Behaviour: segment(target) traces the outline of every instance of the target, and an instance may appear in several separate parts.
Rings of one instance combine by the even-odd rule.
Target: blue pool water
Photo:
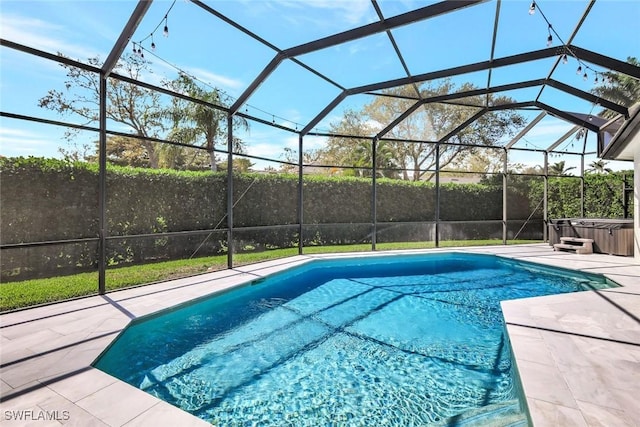
[[[440,254],[356,258],[315,261],[237,289],[138,321],[129,326],[96,362],[95,367],[216,425],[388,425],[399,426],[439,424],[479,408],[517,400],[511,366],[511,359],[499,304],[503,300],[610,287],[605,278],[511,261],[490,255]]]

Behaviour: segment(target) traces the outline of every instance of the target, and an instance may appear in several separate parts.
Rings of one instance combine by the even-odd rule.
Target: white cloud
[[[350,43],[348,46],[348,50],[350,55],[354,55],[362,51],[363,51],[367,50],[367,46],[366,43],[361,42],[357,41],[359,42]]]
[[[546,149],[553,144],[573,127],[573,124],[551,116],[548,116],[535,126],[528,132],[516,143],[515,147],[522,147],[542,149]],[[505,143],[510,141],[512,137],[504,137],[501,142]],[[572,142],[575,135],[573,135],[562,145]]]
[[[3,126],[0,130],[0,142],[8,142],[23,141],[27,143],[38,143],[46,140],[43,139],[43,135],[33,132],[15,128],[8,128]]]
[[[305,151],[309,150],[313,150],[325,147],[327,143],[327,137],[310,135],[309,136],[305,136],[303,142],[303,146]]]
[[[247,86],[241,81],[233,78],[210,72],[210,71],[199,68],[195,68],[186,68],[185,71],[192,75],[201,81],[209,84],[216,87],[221,87],[221,88],[237,90],[238,89]]]
[[[303,138],[303,145],[304,151],[314,150],[326,146],[327,137],[308,135]],[[297,134],[292,134],[282,139],[282,144],[280,149],[284,152],[284,148],[288,148],[297,152],[299,143],[299,138]],[[273,158],[275,145],[267,143],[260,143],[258,144],[251,144],[251,154],[254,154],[254,149],[256,148],[262,152],[264,156]]]
[[[285,161],[285,148],[289,148],[296,153],[298,152],[298,136],[294,134],[289,135],[283,138],[280,135],[279,144],[269,143],[269,132],[264,132],[259,135],[260,143],[253,138],[247,141],[249,143],[247,149],[248,154],[254,156],[267,158],[276,161]],[[314,136],[305,136],[303,142],[305,151],[314,150],[326,146],[326,137]],[[254,164],[253,169],[258,170],[262,170],[269,166],[278,168],[277,164],[259,160],[251,160]]]
[[[163,75],[153,72],[145,72],[138,76],[139,80],[159,87],[163,87],[166,80],[171,80],[167,76]]]
[[[247,151],[250,155],[280,160],[282,159],[282,155],[284,152],[284,150],[279,150],[275,149],[274,145],[268,143],[264,143],[250,144]]]
[[[299,141],[298,135],[294,133],[286,133],[273,129],[265,129],[261,131],[257,131],[252,128],[247,134],[239,135],[247,144],[247,152],[251,155],[264,157],[277,160],[282,160],[285,148],[291,149],[297,152]],[[320,148],[326,145],[326,137],[319,136],[307,135],[303,141],[305,151]]]
[[[281,17],[293,25],[301,26],[309,24],[319,28],[326,27],[344,27],[340,24],[346,23],[349,26],[353,27],[363,25],[372,21],[375,17],[375,13],[368,0],[352,0],[348,1],[338,0],[308,0],[304,1],[294,0],[274,0],[269,7],[284,14]],[[283,12],[287,10],[293,11],[294,14]]]
[[[551,122],[542,122],[535,126],[527,133],[526,137],[531,139],[532,138],[548,138],[554,141],[561,137],[565,133],[571,129],[575,125],[564,121],[559,120]]]
[[[303,119],[302,115],[298,109],[292,108],[288,108],[283,111],[282,116],[286,118],[288,120],[283,123],[282,124],[286,126],[290,126],[293,122],[293,124],[297,123],[298,124],[303,125],[302,121]]]
[[[66,56],[83,59],[99,54],[94,50],[78,44],[69,42],[63,39],[62,34],[65,30],[64,27],[57,25],[35,18],[29,18],[14,14],[7,14],[3,13],[0,17],[0,36],[5,39],[52,53],[60,52]]]
[[[353,0],[348,2],[339,0],[308,0],[303,3],[305,7],[309,6],[317,9],[321,9],[335,11],[337,16],[341,17],[350,24],[355,25],[359,25],[365,22],[367,17],[371,14],[372,10],[369,1],[365,0]]]
[[[314,129],[330,130],[332,124],[339,124],[343,117],[340,113],[343,111],[338,111],[334,109],[330,114],[325,117],[318,123]]]
[[[161,60],[155,60],[152,56],[148,59],[152,62],[152,68],[156,73],[149,73],[144,75],[144,81],[159,86],[166,80],[172,80],[178,76],[179,70],[181,70],[200,81],[214,87],[224,90],[232,95],[236,95],[238,91],[247,86],[242,81],[208,71],[203,68],[182,66],[178,64],[171,64]]]
[[[51,148],[51,137],[40,133],[14,128],[7,128],[4,124],[0,129],[0,154],[10,157],[15,156],[36,154],[44,152],[46,148]]]

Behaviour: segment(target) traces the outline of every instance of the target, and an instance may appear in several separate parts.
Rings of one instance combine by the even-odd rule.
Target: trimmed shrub
[[[31,157],[27,158],[0,158],[0,244],[13,246],[2,249],[1,281],[18,280],[95,270],[98,262],[99,212],[99,175],[97,165]],[[225,172],[180,171],[134,168],[109,165],[107,169],[106,212],[107,262],[110,267],[224,253],[227,249],[227,177]],[[298,225],[298,175],[248,173],[233,175],[233,200],[234,250],[238,252],[294,247],[300,239]],[[305,176],[303,182],[303,245],[332,245],[370,242],[372,238],[372,178]],[[433,183],[378,179],[376,188],[377,202],[378,242],[434,240],[436,188]],[[440,189],[441,240],[501,238],[502,186],[489,183],[476,184],[443,184]],[[543,180],[510,175],[508,191],[509,234],[533,213],[531,225],[526,226],[521,237],[541,238],[542,208],[536,209],[542,196]],[[622,217],[622,174],[585,176],[587,216]],[[549,178],[549,217],[577,216],[579,212],[579,177]],[[47,244],[32,246],[16,246],[39,242]],[[473,223],[482,220],[498,221],[484,224]]]

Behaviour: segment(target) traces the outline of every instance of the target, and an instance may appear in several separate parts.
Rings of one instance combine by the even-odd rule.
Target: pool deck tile
[[[180,426],[201,425],[203,421],[186,412],[179,410],[177,412],[175,407],[163,401],[161,401],[132,420],[123,425],[126,427],[163,426]],[[207,423],[206,425],[212,426]]]
[[[135,288],[0,315],[0,418],[5,426],[147,426],[205,426],[210,424],[89,366],[131,320],[248,282],[316,258],[380,255],[384,252],[351,254],[325,254],[297,256]],[[640,392],[640,266],[633,259],[596,254],[582,255],[553,251],[547,244],[535,244],[415,251],[391,251],[386,254],[449,251],[493,254],[515,259],[606,275],[623,286],[610,289],[502,302],[503,314],[533,425],[537,427],[566,426],[640,426],[640,410],[636,401]],[[55,416],[54,420],[32,419],[38,416]],[[16,416],[31,417],[27,420],[16,420]]]
[[[117,381],[106,387],[101,389],[74,403],[106,423],[113,426],[122,426],[139,416],[158,403],[158,400],[152,396],[140,390],[121,381]],[[115,412],[113,408],[119,408]]]
[[[617,288],[502,302],[503,313],[534,426],[639,426],[640,408],[633,396],[640,394],[640,266],[624,262],[625,258],[600,256],[564,256],[554,259],[547,257],[537,262],[585,271],[602,273],[624,286]],[[574,408],[580,410],[580,416],[573,412]],[[611,259],[611,265],[607,265],[607,259]]]

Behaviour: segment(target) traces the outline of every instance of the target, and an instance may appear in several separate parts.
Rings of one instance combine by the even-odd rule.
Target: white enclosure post
[[[633,211],[634,219],[634,257],[636,262],[640,263],[640,143],[634,155],[634,213]]]

